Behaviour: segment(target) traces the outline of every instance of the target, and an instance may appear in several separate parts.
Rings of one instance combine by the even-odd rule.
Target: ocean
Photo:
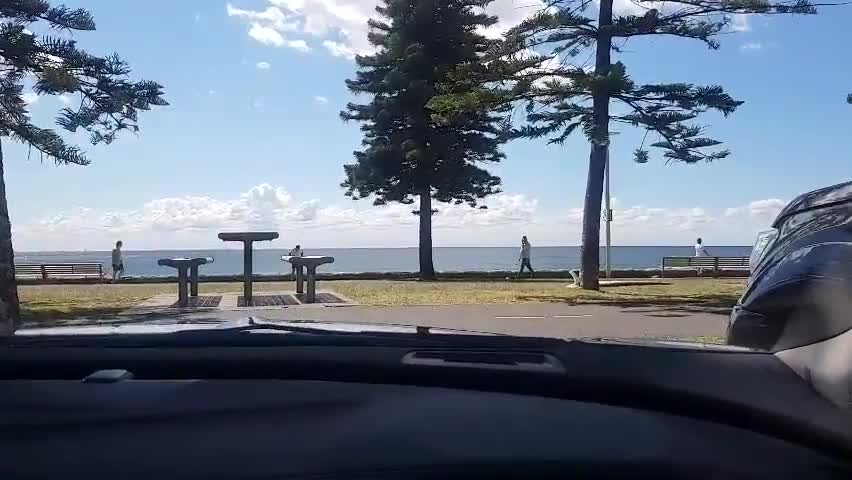
[[[305,250],[305,255],[325,255],[335,257],[335,263],[320,267],[320,271],[328,273],[389,272],[414,272],[418,270],[418,248],[318,248]],[[175,269],[156,265],[159,258],[194,256],[214,257],[215,263],[201,267],[201,275],[225,275],[242,273],[242,250],[228,249],[209,250],[174,250],[124,251],[124,257],[127,276],[175,276]],[[436,271],[499,271],[516,269],[519,249],[515,247],[434,247],[433,259]],[[662,256],[690,256],[694,254],[693,246],[613,246],[610,255],[613,269],[658,269]],[[44,263],[85,262],[102,263],[106,271],[111,270],[110,251],[87,251],[83,252],[15,252],[15,263]],[[579,267],[579,246],[574,246],[533,247],[532,266],[540,270],[566,270]],[[290,265],[279,260],[288,250],[255,248],[252,268],[256,274],[288,274]],[[707,246],[711,255],[726,256],[749,256],[751,246]],[[601,262],[603,263],[603,248],[601,248]]]

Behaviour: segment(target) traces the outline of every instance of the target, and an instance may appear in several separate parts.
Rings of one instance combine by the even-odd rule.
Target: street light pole
[[[611,227],[612,215],[610,193],[610,170],[609,145],[607,145],[605,164],[605,186],[604,184],[605,196],[605,268],[606,278],[610,278],[611,276],[610,250],[611,246]]]

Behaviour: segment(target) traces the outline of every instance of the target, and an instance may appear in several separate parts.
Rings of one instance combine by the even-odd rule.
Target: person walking
[[[523,236],[521,240],[521,245],[519,257],[520,265],[520,269],[516,277],[518,279],[523,272],[525,267],[529,270],[531,277],[534,277],[535,272],[531,265],[531,245],[526,236]]]
[[[297,244],[295,247],[288,252],[288,255],[291,256],[303,257],[305,252],[301,249],[300,245]],[[295,277],[297,268],[296,265],[292,265],[292,269],[291,274],[294,278]]]
[[[112,277],[114,282],[119,280],[124,273],[125,268],[123,264],[123,257],[121,249],[124,243],[120,240],[116,242],[115,247],[112,251]]]

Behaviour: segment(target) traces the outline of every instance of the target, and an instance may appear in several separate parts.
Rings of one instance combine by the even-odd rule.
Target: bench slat
[[[661,276],[663,276],[666,268],[705,268],[717,271],[723,269],[745,269],[749,268],[749,257],[663,257],[661,263]]]
[[[15,265],[16,276],[38,276],[44,279],[52,276],[71,277],[88,277],[92,276],[101,277],[104,273],[102,264],[96,263],[52,263],[48,264],[21,264]]]

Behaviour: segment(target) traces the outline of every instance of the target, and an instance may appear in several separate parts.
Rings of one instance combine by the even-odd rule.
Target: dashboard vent
[[[564,373],[565,369],[561,362],[553,355],[535,352],[501,351],[441,350],[421,350],[410,352],[402,357],[402,363],[406,365],[465,368],[541,372]]]

